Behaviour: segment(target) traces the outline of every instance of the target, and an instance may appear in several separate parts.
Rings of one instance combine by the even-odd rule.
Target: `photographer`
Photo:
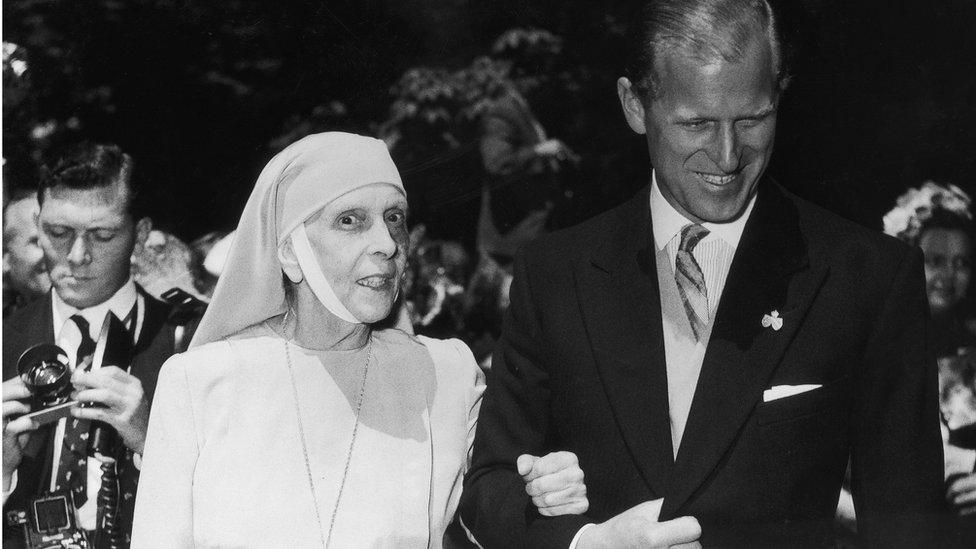
[[[24,543],[23,527],[10,522],[11,511],[29,511],[36,499],[62,495],[67,499],[74,526],[83,531],[94,547],[128,546],[133,505],[152,396],[160,366],[171,355],[183,349],[189,336],[184,315],[175,315],[172,307],[151,297],[131,279],[130,258],[135,248],[143,245],[152,226],[142,209],[145,200],[139,178],[133,177],[133,160],[115,145],[82,144],[43,172],[39,187],[39,240],[54,290],[5,319],[3,333],[3,382],[4,444],[3,448],[4,546]],[[74,406],[69,417],[43,425],[22,416],[29,408],[28,390],[18,375],[18,358],[28,349],[42,343],[52,343],[64,350],[74,368],[71,378],[73,400],[94,405]],[[111,364],[89,371],[104,320],[110,312],[123,322],[133,340],[131,364]],[[122,445],[114,464],[88,458],[89,430],[93,421],[103,422],[117,432]]]

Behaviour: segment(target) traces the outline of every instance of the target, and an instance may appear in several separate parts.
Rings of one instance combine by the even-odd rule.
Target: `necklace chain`
[[[354,427],[333,511],[331,515],[328,532],[325,538],[322,537],[322,521],[315,489],[314,479],[311,469],[307,443],[299,403],[297,386],[294,375],[288,342],[285,340],[285,352],[293,393],[299,432],[301,440],[306,472],[313,502],[322,547],[327,549],[330,545],[335,522],[345,484],[351,464],[351,459],[360,421],[360,414],[364,400],[367,375],[371,359],[371,347],[372,343],[371,338],[367,344],[367,353],[360,391],[356,407]]]

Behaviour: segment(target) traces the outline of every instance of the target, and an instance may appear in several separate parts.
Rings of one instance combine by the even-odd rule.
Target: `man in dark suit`
[[[630,74],[617,82],[626,121],[635,132],[646,135],[652,168],[651,185],[625,204],[572,229],[547,236],[523,250],[516,260],[511,305],[491,372],[461,506],[462,521],[485,547],[643,547],[701,543],[706,546],[832,546],[832,520],[845,470],[850,460],[859,531],[866,546],[936,546],[933,528],[942,511],[942,469],[935,365],[926,346],[927,313],[921,253],[846,221],[788,193],[764,173],[773,148],[777,105],[788,78],[775,14],[765,0],[663,0],[648,5],[638,25]],[[546,486],[534,480],[525,488],[515,464],[521,454],[541,455],[556,450],[574,451],[586,476],[589,509],[583,516],[541,517],[530,500]]]
[[[3,320],[3,407],[4,431],[3,462],[4,513],[27,510],[31,500],[50,493],[64,494],[74,502],[76,524],[93,538],[97,546],[128,546],[133,504],[153,391],[160,365],[188,342],[185,317],[177,318],[171,306],[155,300],[132,281],[129,261],[135,246],[143,244],[152,226],[149,218],[142,215],[144,202],[131,158],[114,145],[82,145],[67,155],[43,175],[38,194],[41,206],[38,218],[39,240],[54,290]],[[65,350],[75,368],[72,377],[76,400],[103,405],[96,407],[74,407],[71,417],[41,426],[20,415],[30,410],[27,390],[17,373],[18,358],[26,350],[39,343],[55,343]],[[87,372],[103,321],[109,313],[116,314],[133,336],[134,354],[131,364],[109,364]],[[118,433],[124,447],[114,468],[86,455],[91,421],[104,421]],[[4,523],[4,545],[22,542],[18,527]]]

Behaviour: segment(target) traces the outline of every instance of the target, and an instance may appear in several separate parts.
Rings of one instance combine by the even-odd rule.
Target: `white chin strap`
[[[312,249],[303,222],[297,226],[290,236],[298,263],[305,279],[317,298],[328,310],[341,319],[349,323],[360,324],[363,323],[358,319],[345,307],[328,282]]]

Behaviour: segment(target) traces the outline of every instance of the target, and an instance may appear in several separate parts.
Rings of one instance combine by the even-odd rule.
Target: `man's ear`
[[[136,224],[136,248],[139,249],[143,248],[152,229],[152,222],[150,217],[142,217]]]
[[[303,280],[303,273],[300,267],[290,237],[278,248],[277,254],[279,261],[285,274],[293,283],[297,284]]]
[[[642,135],[646,133],[645,120],[645,111],[643,103],[637,91],[633,86],[630,80],[625,77],[620,77],[617,81],[617,90],[622,109],[628,124],[633,131]]]

